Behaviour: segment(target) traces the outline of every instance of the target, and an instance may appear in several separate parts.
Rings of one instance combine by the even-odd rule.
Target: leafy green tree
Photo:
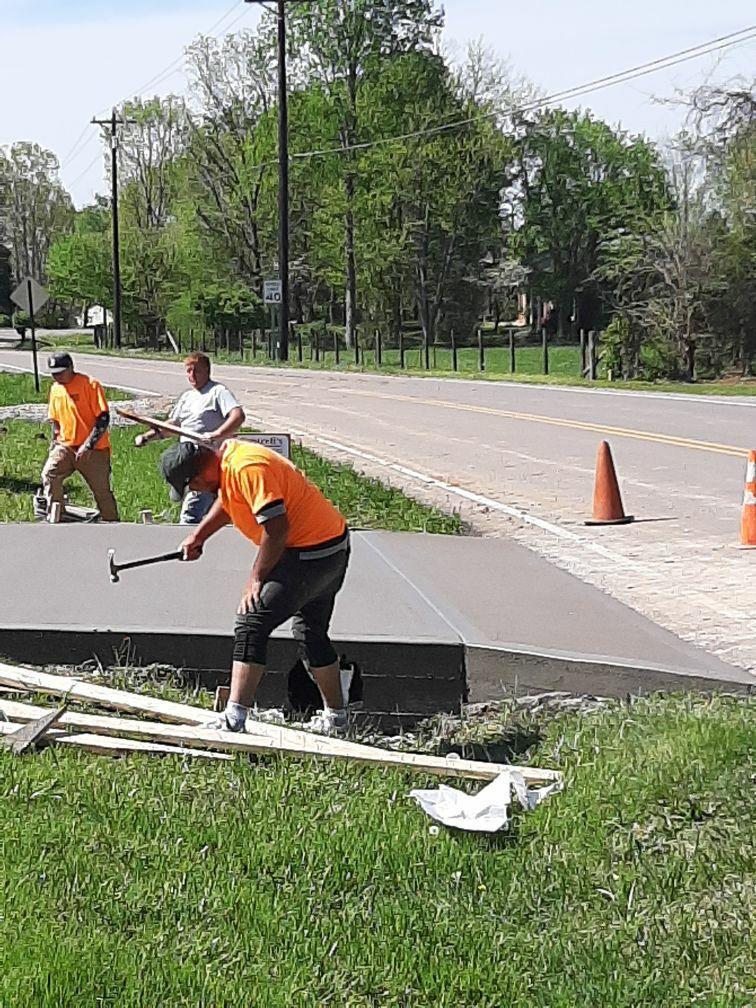
[[[587,305],[600,301],[601,293],[595,289],[594,272],[598,264],[600,243],[619,229],[639,235],[669,206],[665,175],[658,153],[646,140],[615,130],[588,114],[551,109],[532,116],[515,116],[516,154],[511,162],[503,209],[504,219],[509,221],[509,250],[532,270],[531,287],[533,294],[557,302],[560,332],[564,332],[573,309],[577,308],[578,325],[594,328],[596,319],[585,319]]]
[[[347,344],[352,345],[357,319],[357,265],[355,245],[355,203],[359,181],[359,171],[355,146],[362,137],[357,95],[362,81],[368,80],[384,62],[402,54],[430,50],[442,23],[442,14],[431,0],[313,0],[314,2],[292,6],[290,17],[290,40],[295,70],[306,81],[318,81],[338,108],[338,136],[331,141],[341,149],[344,193],[345,333]]]
[[[16,282],[29,274],[44,284],[47,280],[47,257],[50,246],[57,236],[69,232],[73,226],[74,210],[71,200],[58,179],[59,162],[54,154],[36,144],[21,142],[0,150],[0,236],[10,249],[12,276]]]

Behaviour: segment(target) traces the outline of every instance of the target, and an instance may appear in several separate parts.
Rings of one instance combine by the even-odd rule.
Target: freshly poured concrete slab
[[[703,688],[719,684],[736,688],[756,686],[756,677],[675,636],[625,605],[544,560],[535,553],[509,540],[442,536],[416,536],[393,533],[365,533],[369,545],[433,602],[459,633],[468,648],[468,679],[471,699],[490,699],[515,680],[534,687],[611,694],[673,688]]]
[[[360,665],[365,681],[365,707],[376,712],[452,710],[462,701],[494,699],[513,686],[615,695],[669,688],[750,688],[755,678],[684,642],[632,610],[513,543],[501,540],[378,532],[354,532],[352,560],[344,589],[338,597],[331,631],[339,653]],[[226,681],[231,658],[234,614],[255,553],[252,546],[233,529],[224,529],[206,547],[204,556],[195,563],[171,562],[124,572],[118,585],[109,581],[107,553],[113,547],[117,563],[174,550],[187,530],[173,525],[0,525],[3,564],[0,579],[0,654],[28,662],[79,662],[96,655],[106,665],[126,647],[136,661],[165,663],[199,671],[207,683]],[[297,655],[288,626],[276,632],[269,658],[273,674],[265,679],[260,701],[281,703]]]
[[[0,579],[0,622],[4,627],[77,628],[88,630],[232,634],[236,609],[254,558],[254,547],[232,528],[221,530],[206,546],[202,559],[191,563],[173,561],[122,572],[118,584],[110,583],[107,554],[113,548],[117,564],[175,550],[188,531],[177,526],[124,524],[0,525],[4,570]],[[381,555],[365,545],[357,533],[346,585],[338,597],[333,623],[334,638],[386,641],[406,640],[424,643],[459,644],[459,634]],[[289,636],[287,626],[278,635]]]
[[[177,526],[122,524],[0,525],[3,562],[0,585],[0,653],[14,660],[35,663],[78,663],[96,657],[105,665],[127,656],[132,663],[161,663],[194,671],[207,686],[229,681],[236,608],[254,558],[254,547],[233,529],[224,529],[207,544],[202,559],[191,563],[172,561],[122,572],[118,584],[109,582],[108,549],[115,549],[116,564],[175,550],[187,531]],[[402,577],[355,534],[347,582],[338,597],[331,633],[339,655],[358,664],[363,676],[365,709],[379,713],[402,711],[414,713],[457,709],[464,694],[464,646],[454,628]],[[276,631],[268,652],[270,672],[259,693],[261,703],[282,704],[287,697],[287,685],[299,655],[288,624]]]

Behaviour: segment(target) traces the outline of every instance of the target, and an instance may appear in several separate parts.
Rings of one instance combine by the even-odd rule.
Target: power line
[[[76,185],[77,182],[85,176],[101,156],[101,151],[98,150],[98,152],[90,162],[73,181],[68,184],[71,188]]]
[[[185,51],[183,51],[160,71],[139,87],[130,92],[130,94],[140,94],[150,87],[155,86],[171,75],[183,60],[185,56]],[[243,0],[235,0],[232,6],[208,28],[204,34],[210,35],[229,17],[235,12]],[[228,31],[246,15],[248,8],[245,7],[241,14],[232,22],[224,27],[223,31]],[[128,99],[124,96],[116,105],[121,104]],[[103,115],[107,110],[102,110]]]
[[[68,163],[81,153],[78,149],[85,136],[90,136],[88,127],[88,123],[84,128],[72,147],[61,161],[60,166],[61,169]],[[86,146],[85,144],[81,148],[82,151]],[[76,155],[74,155],[74,151],[78,151]]]
[[[756,37],[756,24],[730,34],[622,71],[575,86],[509,109],[485,112],[436,126],[399,135],[351,145],[291,154],[291,159],[303,159],[368,149],[397,142],[431,136],[507,114],[521,113],[588,94],[600,89],[629,81],[749,40]],[[260,168],[276,164],[274,160],[253,167]]]
[[[88,123],[68,153],[62,160],[60,166],[61,170],[80,157],[97,137],[90,132]],[[149,87],[154,86],[164,81],[178,71],[178,66],[184,58],[185,53],[183,52],[161,71],[140,87],[133,93],[140,94]],[[234,4],[219,18],[208,29],[205,34],[210,35],[230,16],[237,10],[243,0],[235,0]],[[229,31],[248,13],[249,9],[246,4],[242,4],[243,8],[239,16],[225,26],[224,31]],[[72,187],[88,172],[100,156],[99,152],[81,173],[68,185]],[[128,99],[124,98],[117,105]],[[85,137],[86,141],[82,144]]]

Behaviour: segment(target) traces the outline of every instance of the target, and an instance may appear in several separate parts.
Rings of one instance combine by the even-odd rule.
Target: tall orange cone
[[[750,450],[747,466],[741,525],[741,548],[756,548],[756,450]]]
[[[585,525],[613,525],[628,524],[634,520],[633,516],[625,515],[610,446],[606,441],[602,441],[599,447],[597,459],[592,518],[585,520]]]

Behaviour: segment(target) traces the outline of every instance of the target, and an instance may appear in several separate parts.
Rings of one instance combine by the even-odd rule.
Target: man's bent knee
[[[268,620],[263,619],[259,613],[252,612],[237,616],[234,632],[234,641],[233,660],[247,664],[254,664],[265,666],[267,661],[267,648],[270,634],[274,628]]]

